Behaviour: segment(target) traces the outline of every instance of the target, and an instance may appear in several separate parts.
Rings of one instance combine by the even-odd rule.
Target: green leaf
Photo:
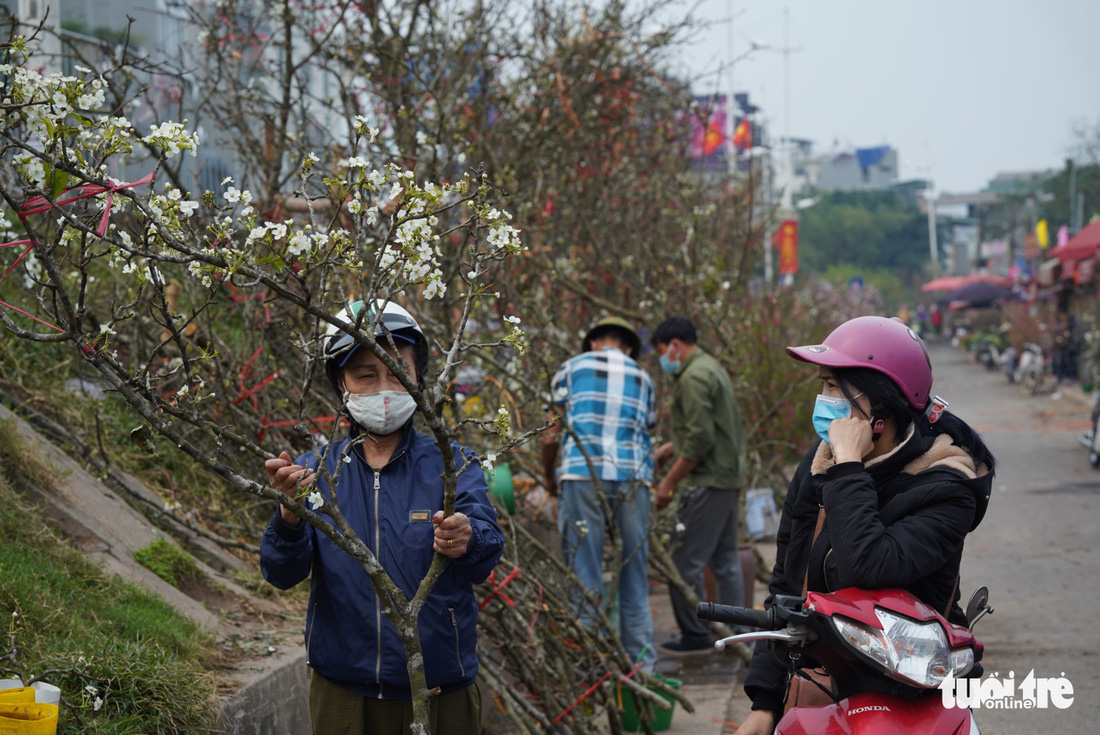
[[[69,174],[54,168],[51,172],[52,183],[50,189],[50,198],[56,200],[68,187],[70,180]]]

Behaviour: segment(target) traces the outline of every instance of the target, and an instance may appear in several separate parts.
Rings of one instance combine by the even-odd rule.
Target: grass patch
[[[106,575],[65,542],[49,525],[39,519],[39,511],[18,492],[30,480],[48,488],[54,473],[20,441],[12,424],[0,422],[0,571],[0,612],[9,625],[6,655],[0,658],[0,674],[40,675],[62,689],[62,696],[74,709],[62,708],[58,733],[105,735],[140,732],[173,734],[211,732],[216,718],[215,682],[207,670],[215,645],[211,637],[160,599],[116,577]],[[98,711],[93,708],[96,697],[103,700]],[[95,687],[94,696],[86,687]]]
[[[194,558],[189,554],[174,544],[158,537],[148,545],[135,552],[135,560],[174,587],[179,588],[187,581],[195,579],[199,575]]]

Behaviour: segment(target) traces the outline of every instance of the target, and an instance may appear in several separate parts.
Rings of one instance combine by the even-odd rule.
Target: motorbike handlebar
[[[697,609],[697,618],[723,623],[729,625],[745,626],[768,629],[772,629],[774,616],[770,611],[718,604],[711,602],[702,602]]]

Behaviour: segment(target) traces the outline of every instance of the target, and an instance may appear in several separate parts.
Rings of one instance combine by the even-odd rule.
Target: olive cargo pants
[[[413,719],[411,700],[382,700],[364,697],[327,680],[312,670],[309,696],[310,714],[314,735],[408,735]],[[475,683],[466,688],[432,697],[430,701],[431,735],[481,735],[481,695]]]

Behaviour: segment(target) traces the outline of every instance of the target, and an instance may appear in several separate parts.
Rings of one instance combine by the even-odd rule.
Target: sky
[[[859,148],[888,144],[898,149],[902,179],[931,178],[938,192],[959,193],[981,190],[997,172],[1061,169],[1073,143],[1073,124],[1086,122],[1100,128],[1100,0],[923,0],[917,3],[888,0],[700,0],[693,13],[702,23],[682,50],[683,70],[695,80],[695,93],[726,92],[730,85],[728,61],[744,55],[733,67],[733,85],[762,108],[774,137],[784,132],[784,6],[789,10],[789,87],[791,136],[812,139],[818,152],[839,145]],[[750,51],[752,40],[772,48]]]

